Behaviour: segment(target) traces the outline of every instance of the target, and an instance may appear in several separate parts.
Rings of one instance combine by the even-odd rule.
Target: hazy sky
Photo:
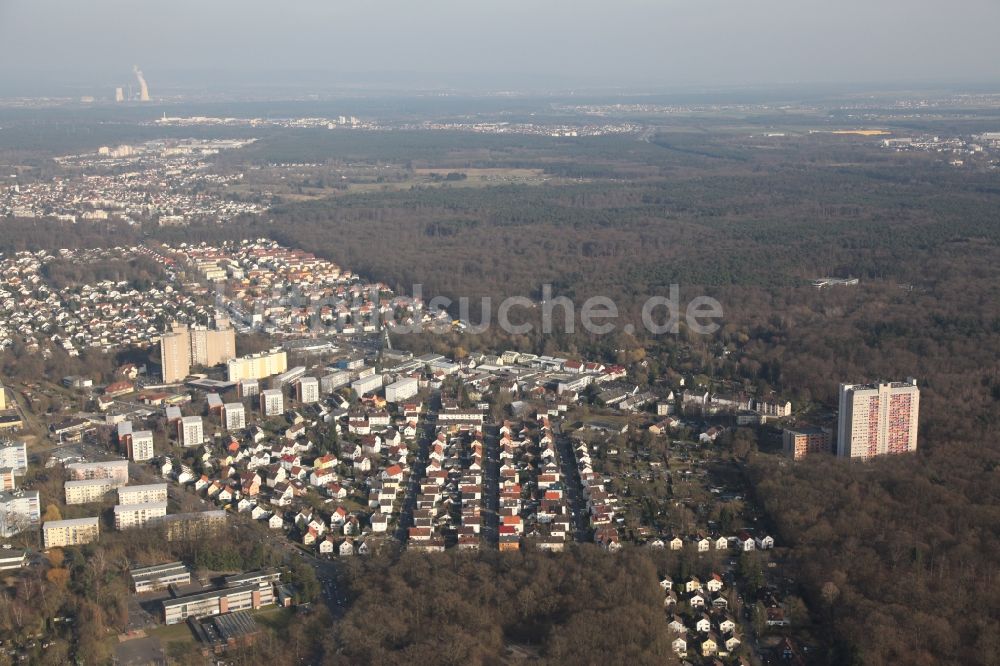
[[[332,81],[394,78],[417,85],[447,84],[471,87],[608,86],[650,87],[721,86],[803,82],[1000,82],[1000,0],[527,0],[24,0],[0,0],[0,95],[28,81],[43,85],[98,86],[129,78],[132,63],[140,64],[155,89],[157,81],[272,81],[281,72],[322,72]]]

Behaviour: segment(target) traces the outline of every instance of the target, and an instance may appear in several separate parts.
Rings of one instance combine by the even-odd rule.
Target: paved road
[[[565,480],[567,500],[571,512],[574,529],[574,539],[578,542],[593,542],[593,533],[590,527],[589,514],[583,494],[581,479],[577,466],[572,440],[562,432],[562,427],[560,419],[552,419],[552,427],[555,438],[564,480]]]
[[[286,564],[298,559],[312,567],[321,586],[321,595],[319,601],[325,604],[335,618],[342,616],[347,609],[347,598],[340,579],[341,572],[337,560],[318,556],[305,550],[288,540],[284,532],[265,533],[265,540],[282,552]],[[235,523],[234,527],[239,531],[241,523]]]
[[[395,535],[400,544],[405,544],[408,538],[408,530],[413,524],[413,514],[417,496],[420,491],[420,482],[424,477],[429,459],[430,445],[434,438],[437,415],[436,411],[428,411],[422,417],[418,437],[418,449],[407,485]],[[440,403],[439,396],[434,396],[433,400]]]
[[[487,425],[484,430],[483,494],[481,540],[484,545],[494,548],[498,548],[499,500],[499,427],[494,425]]]

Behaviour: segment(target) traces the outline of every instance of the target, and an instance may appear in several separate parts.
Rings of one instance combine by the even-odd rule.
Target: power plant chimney
[[[133,65],[133,71],[140,87],[140,101],[145,102],[151,101],[150,99],[148,87],[142,72],[137,65]]]

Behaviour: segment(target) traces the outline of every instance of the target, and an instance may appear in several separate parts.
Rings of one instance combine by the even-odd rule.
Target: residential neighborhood
[[[102,146],[95,152],[60,157],[55,161],[66,173],[47,182],[17,183],[14,188],[0,190],[0,216],[27,219],[50,217],[69,222],[91,223],[114,220],[129,224],[137,224],[151,219],[161,225],[182,225],[194,220],[208,218],[226,220],[261,212],[264,208],[251,201],[235,201],[216,191],[243,179],[239,174],[220,174],[213,170],[208,159],[221,151],[238,149],[251,142],[243,140],[206,140],[188,139],[151,141],[133,145]]]
[[[105,533],[146,531],[170,540],[216,534],[249,521],[303,557],[331,564],[402,548],[419,553],[490,550],[562,552],[574,543],[595,544],[611,556],[625,548],[642,548],[668,557],[662,580],[664,629],[670,632],[672,651],[682,659],[722,659],[760,652],[775,630],[786,625],[780,591],[766,587],[772,571],[755,558],[778,547],[744,500],[742,485],[728,470],[719,435],[730,437],[742,412],[760,414],[760,423],[789,417],[791,406],[702,394],[694,405],[682,387],[637,390],[622,366],[509,351],[452,358],[383,348],[375,355],[365,337],[351,338],[334,329],[325,347],[305,351],[298,343],[284,347],[298,365],[269,376],[232,382],[217,368],[172,385],[156,384],[155,366],[119,368],[122,381],[101,388],[76,379],[69,389],[89,395],[95,411],[83,410],[49,429],[49,438],[59,432],[47,469],[65,474],[64,497],[37,497],[23,519],[42,527],[46,548],[98,543]],[[174,623],[174,610],[196,602],[215,613],[252,611],[270,605],[277,591],[259,595],[236,584],[201,585],[188,592],[171,587],[169,599],[149,588],[136,600],[156,627],[157,612]],[[182,260],[228,272],[234,265],[202,248]],[[42,521],[40,515],[51,504],[90,511],[84,518]],[[301,255],[246,246],[251,255],[273,262]],[[255,323],[281,339],[280,324],[269,311]],[[768,599],[764,624],[756,622],[758,599]],[[682,573],[695,563],[694,571],[710,571],[705,580]],[[747,572],[756,566],[766,577],[752,580]]]

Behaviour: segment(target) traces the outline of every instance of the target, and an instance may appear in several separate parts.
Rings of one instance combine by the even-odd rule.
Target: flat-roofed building
[[[319,402],[320,398],[320,387],[319,380],[314,377],[301,377],[297,383],[297,395],[299,402],[306,404],[313,404]]]
[[[281,389],[269,389],[261,392],[260,397],[260,405],[261,413],[267,416],[273,416],[282,414],[284,410],[283,395]]]
[[[920,391],[914,378],[904,382],[897,382],[860,385],[840,384],[837,453],[838,457],[865,460],[878,456],[914,452],[917,448],[917,441]]]
[[[24,422],[19,412],[8,412],[6,413],[0,414],[0,430],[19,430],[24,428]]]
[[[231,359],[227,362],[228,381],[234,382],[246,379],[255,379],[259,380],[286,372],[287,368],[287,353],[282,350],[276,349],[268,352],[264,352],[243,357]]]
[[[216,321],[216,328],[212,329],[204,326],[189,326],[174,322],[170,330],[161,336],[161,360],[163,381],[167,383],[174,383],[182,381],[190,374],[191,365],[213,366],[228,362],[235,357],[235,332],[227,319],[221,318]]]
[[[254,610],[274,603],[273,587],[270,583],[263,586],[255,584],[247,584],[168,599],[162,602],[164,623],[169,625],[185,621],[190,617],[200,618],[245,610]]]
[[[128,460],[115,460],[87,463],[73,463],[65,466],[70,480],[112,479],[118,485],[126,485],[129,479]]]
[[[168,483],[154,483],[156,484],[132,485],[118,488],[118,503],[122,505],[143,503],[150,502],[165,502],[168,498]]]
[[[260,392],[260,384],[258,380],[253,378],[239,380],[238,389],[240,397],[242,398],[258,396]]]
[[[115,528],[121,530],[144,526],[148,523],[166,516],[167,506],[167,501],[157,501],[134,504],[121,504],[114,507]]]
[[[463,409],[455,407],[456,408],[446,408],[441,410],[438,416],[438,421],[442,423],[469,423],[482,424],[484,419],[483,411],[475,409]]]
[[[190,329],[190,351],[192,364],[210,367],[225,363],[235,357],[235,332],[227,320],[218,319],[215,330],[202,326],[195,326]]]
[[[238,611],[188,622],[189,626],[199,641],[205,645],[203,652],[211,651],[217,654],[221,654],[229,650],[253,645],[261,631],[250,612]]]
[[[279,388],[289,384],[296,382],[305,375],[306,371],[305,366],[297,366],[279,374],[272,379],[271,384],[272,388]]]
[[[46,549],[55,547],[76,546],[93,542],[99,538],[99,520],[97,516],[65,520],[49,521],[43,524],[43,542]]]
[[[69,505],[75,505],[102,501],[105,495],[121,485],[113,479],[107,478],[88,479],[64,482],[65,502]]]
[[[175,383],[183,381],[190,373],[190,366],[191,360],[190,331],[186,325],[174,322],[170,331],[163,333],[160,340],[161,368],[161,375],[165,383]]]
[[[27,563],[27,551],[23,550],[0,550],[0,571],[4,571],[17,570],[23,568]]]
[[[23,475],[27,470],[28,465],[27,446],[25,442],[4,441],[0,443],[0,467],[5,468],[10,468],[14,471],[15,475]]]
[[[118,421],[116,425],[116,433],[117,439],[120,445],[126,445],[128,438],[132,435],[133,429],[133,421],[122,418],[122,420]],[[110,415],[108,418],[112,418]]]
[[[831,430],[814,427],[787,429],[783,430],[783,449],[785,454],[795,460],[801,460],[809,456],[820,454],[829,455],[833,453],[833,438]]]
[[[223,408],[223,418],[225,426],[227,430],[240,430],[246,427],[246,410],[243,403],[226,403]]]
[[[69,418],[53,424],[49,428],[51,435],[54,439],[58,439],[60,443],[67,442],[80,441],[84,433],[95,429],[94,425],[90,420],[82,418]]]
[[[323,393],[331,393],[339,388],[349,385],[351,381],[351,374],[347,371],[338,371],[325,375],[320,379],[321,389]]]
[[[202,417],[198,416],[184,416],[180,421],[178,427],[178,434],[181,444],[186,447],[198,446],[204,443],[204,434]]]
[[[207,405],[209,412],[221,411],[223,408],[223,403],[219,393],[209,393],[206,397]]]
[[[419,388],[419,383],[417,379],[412,377],[408,377],[402,379],[387,386],[385,390],[386,397],[386,401],[390,403],[395,403],[403,401],[417,395]]]
[[[335,366],[340,369],[351,370],[356,370],[364,366],[365,361],[363,355],[353,356],[337,360]]]
[[[17,484],[16,481],[16,477],[13,468],[7,467],[0,467],[0,492],[10,492],[16,489]]]
[[[226,526],[227,515],[225,510],[212,510],[208,511],[184,513],[166,515],[158,524],[163,527],[165,537],[169,541],[200,540],[219,534]]]
[[[129,437],[128,446],[128,453],[131,460],[135,462],[144,462],[152,459],[155,456],[153,433],[147,429],[142,431],[133,431]]]
[[[359,379],[351,383],[351,389],[360,397],[378,390],[383,386],[383,376],[380,374],[375,374]]]
[[[223,587],[231,587],[248,584],[255,584],[276,583],[280,581],[281,572],[276,569],[263,569],[259,570],[230,575],[223,577]]]
[[[40,505],[39,492],[35,490],[16,490],[12,492],[0,492],[0,537],[8,538],[28,529],[36,528],[40,521]]]
[[[790,401],[772,400],[753,400],[753,409],[766,419],[785,418],[791,415],[792,411],[792,405]]]
[[[130,572],[134,592],[138,594],[164,589],[170,585],[184,586],[191,583],[191,573],[187,566],[180,562],[173,562],[153,566],[132,568]]]

